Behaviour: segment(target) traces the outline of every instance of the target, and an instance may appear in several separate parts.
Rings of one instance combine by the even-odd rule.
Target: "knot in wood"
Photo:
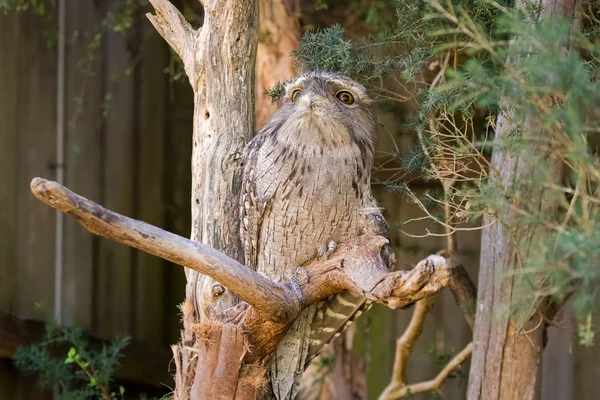
[[[214,298],[218,298],[224,295],[225,291],[225,288],[222,286],[218,284],[214,284],[212,288],[212,295]]]

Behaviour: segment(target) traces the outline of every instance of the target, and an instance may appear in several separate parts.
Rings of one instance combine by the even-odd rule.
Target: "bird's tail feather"
[[[271,383],[274,395],[279,400],[293,400],[299,391],[300,383],[308,355],[309,349],[312,322],[314,318],[317,305],[312,305],[303,310],[278,345],[275,352],[274,358],[271,364]]]

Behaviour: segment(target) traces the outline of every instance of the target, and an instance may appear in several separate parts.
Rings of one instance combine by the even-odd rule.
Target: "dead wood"
[[[452,268],[451,262],[441,256],[433,255],[422,261],[412,270],[389,272],[378,253],[387,240],[378,236],[361,236],[339,245],[333,254],[327,259],[315,259],[302,267],[307,274],[299,273],[299,282],[302,295],[301,301],[297,298],[290,284],[274,282],[210,247],[171,233],[143,222],[120,215],[74,193],[60,184],[40,178],[34,178],[31,183],[31,190],[37,198],[54,208],[74,217],[90,232],[144,251],[209,276],[230,289],[245,301],[223,313],[214,310],[216,320],[233,322],[244,331],[247,343],[251,350],[245,357],[246,362],[254,363],[268,356],[302,308],[347,289],[360,293],[368,299],[394,308],[406,306],[437,293],[447,285],[450,279]]]
[[[177,372],[174,395],[176,400],[220,398],[257,399],[262,397],[267,363],[273,350],[302,308],[348,288],[368,298],[393,308],[406,306],[440,291],[450,280],[453,261],[434,255],[423,260],[411,271],[388,272],[379,254],[386,241],[382,237],[362,236],[339,245],[329,259],[312,261],[303,267],[307,274],[299,273],[301,298],[296,295],[290,284],[273,282],[242,265],[243,251],[239,235],[238,196],[241,182],[239,160],[245,145],[252,135],[254,124],[254,71],[258,36],[258,0],[223,1],[219,0],[204,0],[204,25],[195,30],[168,0],[149,0],[156,12],[147,16],[159,33],[182,59],[195,96],[192,167],[192,241],[145,223],[112,212],[53,182],[35,178],[30,186],[37,197],[51,206],[78,219],[85,228],[96,234],[139,249],[186,267],[187,285],[182,340],[174,349]]]

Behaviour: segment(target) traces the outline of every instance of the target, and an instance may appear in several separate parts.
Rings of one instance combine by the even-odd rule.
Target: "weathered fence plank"
[[[167,122],[167,129],[168,133],[165,139],[165,174],[164,181],[166,214],[165,229],[185,237],[189,235],[191,228],[191,218],[190,214],[191,202],[191,176],[190,161],[192,152],[193,106],[193,94],[190,86],[187,81],[172,82],[169,86],[169,100]],[[184,272],[174,266],[168,265],[165,285],[169,293],[167,297],[171,303],[167,305],[167,324],[169,328],[168,337],[169,343],[176,343],[180,338],[180,327],[181,314],[172,312],[173,306],[182,303],[184,299],[186,281]]]
[[[107,207],[125,215],[133,215],[134,180],[133,175],[139,149],[134,146],[134,123],[135,117],[134,100],[133,57],[127,47],[130,40],[130,33],[125,34],[110,31],[105,34],[104,51],[103,55],[104,67],[103,73],[106,109],[103,132],[104,148],[102,163],[103,173],[101,202]],[[97,279],[97,286],[95,310],[98,316],[97,333],[103,337],[110,337],[115,331],[131,332],[133,291],[132,270],[132,249],[110,241],[100,240]],[[107,0],[107,12],[118,13],[119,0]]]
[[[0,211],[0,259],[0,310],[7,311],[13,311],[16,293],[17,241],[18,190],[18,140],[19,136],[17,115],[19,92],[19,70],[17,62],[0,62],[0,121],[3,121],[0,125]],[[0,47],[3,59],[10,60],[16,60],[18,56],[20,30],[19,19],[0,14]]]
[[[55,177],[56,142],[55,134],[56,114],[56,52],[47,46],[47,40],[39,26],[40,22],[38,17],[32,13],[21,13],[18,17],[20,21],[20,35],[18,49],[19,92],[17,98],[18,138],[18,179],[17,184],[18,206],[17,244],[16,295],[15,312],[22,315],[44,317],[44,313],[36,312],[36,302],[44,304],[52,311],[54,299],[55,212],[39,207],[38,201],[31,194],[28,182],[32,176],[42,175]]]
[[[135,217],[156,226],[164,226],[166,211],[164,205],[167,194],[165,190],[165,134],[167,127],[168,83],[167,76],[164,71],[169,61],[169,54],[167,46],[147,20],[145,17],[139,21],[138,32],[138,43],[141,53],[141,63],[136,70],[136,102],[138,110],[136,126],[136,138],[139,154],[135,177]],[[148,343],[167,343],[167,335],[166,312],[177,314],[177,309],[172,305],[167,310],[167,297],[168,289],[165,284],[166,270],[167,265],[165,261],[141,251],[135,251],[133,273],[136,297],[134,301],[134,333],[137,338]]]
[[[98,73],[101,63],[100,49],[95,49],[96,42],[93,34],[103,15],[104,11],[101,2],[71,2],[66,10],[66,72],[65,117],[66,127],[65,150],[65,184],[90,198],[100,199],[102,137],[100,135],[101,123],[102,81]],[[78,223],[67,218],[64,223],[63,244],[64,253],[63,296],[63,321],[70,324],[75,323],[87,330],[92,330],[95,320],[92,306],[96,298],[94,294],[94,260],[97,253],[98,238],[82,230]]]

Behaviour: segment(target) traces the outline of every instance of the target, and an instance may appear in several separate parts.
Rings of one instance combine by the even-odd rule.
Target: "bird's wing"
[[[255,270],[258,268],[258,260],[260,232],[265,213],[273,193],[269,192],[258,192],[256,177],[260,174],[258,163],[259,153],[265,140],[265,135],[262,131],[248,145],[245,156],[242,183],[242,194],[240,198],[241,228],[241,237],[244,243],[245,257],[245,264]]]
[[[312,326],[310,346],[306,366],[332,341],[343,333],[362,313],[370,308],[371,302],[366,300],[362,295],[347,290],[331,296],[325,301],[318,303]],[[378,235],[386,238],[389,242],[381,249],[381,257],[390,270],[394,269],[395,257],[389,238],[388,225],[374,199],[369,199],[370,205],[365,209],[364,216],[361,220],[361,234]]]

